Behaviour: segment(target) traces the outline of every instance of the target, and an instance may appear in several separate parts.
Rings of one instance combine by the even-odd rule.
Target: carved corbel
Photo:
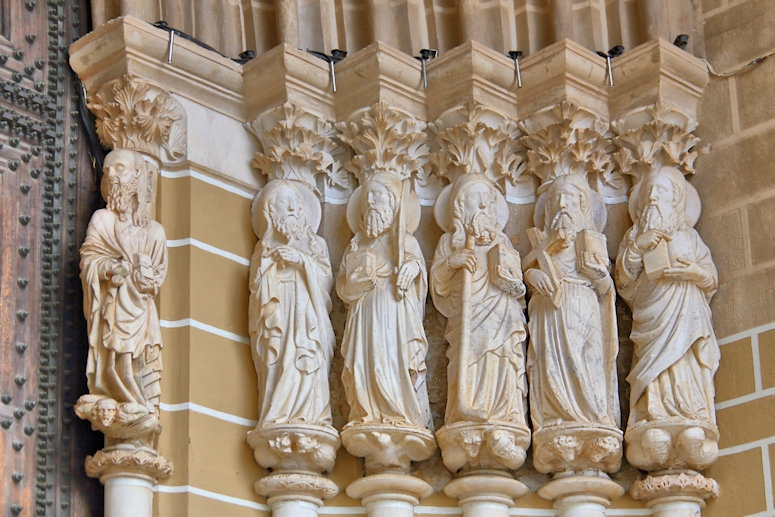
[[[340,165],[350,157],[348,151],[338,139],[334,125],[316,115],[289,102],[285,103],[261,115],[253,121],[246,123],[247,129],[256,136],[261,144],[263,152],[256,152],[251,165],[265,175],[268,181],[279,179],[297,181],[306,185],[327,201],[337,204],[345,204],[354,187],[353,177]]]
[[[185,159],[186,149],[186,126],[185,113],[181,105],[165,90],[131,75],[127,74],[106,84],[88,98],[87,105],[96,117],[97,132],[101,142],[104,146],[114,149],[122,148],[141,152],[160,162],[177,162]]]

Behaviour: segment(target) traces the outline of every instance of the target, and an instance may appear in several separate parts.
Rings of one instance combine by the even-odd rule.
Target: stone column
[[[432,493],[431,485],[411,475],[411,464],[429,459],[436,450],[425,378],[425,357],[428,346],[421,320],[416,316],[422,314],[427,288],[426,266],[419,244],[413,234],[419,224],[420,206],[413,184],[422,180],[428,160],[428,148],[425,144],[425,125],[403,110],[380,103],[357,111],[339,125],[341,139],[354,150],[354,158],[344,166],[362,181],[348,204],[348,222],[355,236],[345,253],[337,280],[337,293],[349,308],[341,350],[344,357],[343,383],[350,408],[349,422],[341,432],[342,442],[350,454],[364,458],[366,476],[347,486],[347,495],[362,500],[371,517],[412,516],[414,505]],[[374,314],[374,310],[385,310],[384,314]]]
[[[252,223],[258,240],[251,263],[249,314],[252,354],[259,381],[259,421],[246,440],[253,449],[256,462],[272,472],[255,483],[255,491],[266,498],[275,516],[316,515],[320,506],[339,492],[336,484],[321,475],[333,469],[340,440],[332,421],[328,376],[335,340],[328,313],[333,279],[326,242],[316,234],[321,220],[320,200],[316,196],[318,175],[324,176],[323,182],[341,190],[349,187],[348,175],[334,158],[340,149],[331,139],[333,128],[331,124],[287,101],[246,125],[262,144],[262,152],[256,153],[252,164],[269,179],[252,204]],[[302,349],[306,363],[300,363]]]
[[[699,154],[699,140],[693,132],[697,125],[697,106],[709,77],[705,64],[690,54],[660,39],[640,47],[619,61],[618,82],[624,90],[611,98],[616,162],[620,170],[634,178],[628,207],[633,225],[624,235],[617,260],[616,280],[619,292],[632,308],[634,320],[631,336],[635,348],[633,365],[628,380],[631,385],[630,416],[625,435],[626,455],[629,463],[647,472],[646,478],[633,483],[630,492],[633,498],[643,500],[658,515],[699,516],[705,500],[718,494],[718,483],[699,474],[717,459],[719,435],[715,420],[713,377],[718,364],[719,350],[713,331],[708,301],[717,288],[717,275],[709,252],[694,228],[700,213],[700,196],[688,180],[695,172],[694,162]],[[652,309],[670,303],[663,290],[676,286],[675,300],[683,300],[682,317],[672,318],[668,308],[652,313]],[[697,371],[694,382],[665,382],[654,397],[643,394],[650,384],[681,377],[680,371]],[[678,390],[685,401],[678,412],[664,412],[657,408],[662,402],[672,406],[673,390]],[[652,243],[644,243],[650,226],[664,228],[665,238]],[[691,279],[680,276],[683,267],[691,267],[695,273]],[[652,206],[660,208],[662,223],[654,222]],[[651,414],[670,414],[664,417],[652,418]]]
[[[101,190],[108,206],[93,215],[81,253],[85,313],[89,330],[89,359],[87,375],[90,394],[81,396],[75,407],[76,413],[105,435],[105,448],[86,458],[86,473],[105,484],[105,514],[109,517],[137,516],[150,517],[152,510],[152,490],[157,481],[171,476],[173,466],[156,450],[161,427],[159,416],[162,342],[155,299],[167,273],[166,237],[160,224],[153,220],[156,187],[161,159],[176,160],[185,155],[185,114],[179,104],[164,90],[130,75],[126,75],[102,86],[88,98],[88,106],[97,118],[97,131],[103,145],[114,148],[105,159]]]

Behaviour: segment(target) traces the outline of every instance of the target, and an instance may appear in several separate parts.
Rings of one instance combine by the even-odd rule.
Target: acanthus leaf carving
[[[520,123],[519,127],[525,135],[520,141],[527,149],[527,167],[530,172],[539,178],[543,184],[548,184],[560,176],[576,174],[586,177],[591,187],[601,195],[606,202],[615,203],[625,198],[629,185],[627,179],[619,173],[623,162],[612,160],[613,147],[611,140],[612,135],[608,125],[593,113],[568,102],[563,102]]]
[[[518,141],[522,135],[516,122],[497,112],[479,103],[473,101],[461,107],[446,113],[428,126],[436,133],[440,150],[433,154],[431,159],[440,175],[453,182],[459,174],[482,173],[502,189],[506,180],[514,186],[522,180],[522,175],[527,167],[524,155],[518,148]]]
[[[251,164],[270,180],[277,179],[301,181],[319,194],[322,188],[329,187],[348,193],[353,190],[353,177],[340,165],[347,159],[347,151],[338,140],[336,130],[333,124],[291,103],[287,102],[263,114],[253,121],[246,123],[246,127],[258,138],[264,151],[256,153]]]
[[[382,101],[358,113],[349,121],[337,123],[341,139],[355,151],[355,157],[345,164],[345,168],[354,174],[361,183],[378,172],[388,172],[401,179],[413,178],[417,186],[426,186],[433,182],[431,175],[429,148],[427,144],[426,124],[418,120],[408,113],[388,105]]]
[[[616,135],[613,140],[618,149],[613,156],[621,171],[634,177],[637,182],[650,171],[666,166],[675,167],[685,175],[694,174],[694,162],[700,153],[698,147],[700,140],[692,132],[697,123],[692,119],[662,102],[658,102],[629,117],[635,119],[641,119],[645,117],[647,121],[633,128],[631,123],[624,119],[611,123]]]
[[[186,152],[185,112],[178,102],[173,99],[169,92],[135,77],[127,74],[105,85],[87,100],[88,108],[97,116],[96,129],[102,144],[113,149],[124,148],[146,153],[158,159],[166,158],[170,161],[180,161]]]

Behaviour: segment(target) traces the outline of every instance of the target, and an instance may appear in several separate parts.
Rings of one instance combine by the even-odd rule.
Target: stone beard
[[[668,431],[654,428],[646,437],[657,448],[657,442],[664,442],[662,448],[667,450],[671,441],[669,427],[688,427],[681,436],[671,436],[678,443],[684,443],[690,450],[693,443],[698,446],[715,433],[715,421],[713,376],[718,366],[720,353],[712,325],[709,302],[717,287],[717,274],[709,250],[697,233],[685,220],[687,191],[690,187],[679,171],[667,167],[649,174],[638,187],[638,205],[637,224],[626,233],[619,250],[616,271],[617,286],[620,294],[629,304],[633,313],[632,339],[635,345],[632,368],[627,379],[631,386],[631,404],[628,426],[628,442],[631,430],[643,427],[664,427]],[[665,263],[662,271],[647,272],[645,266],[661,246]],[[711,454],[707,451],[696,454],[688,451],[688,461],[696,467],[707,462]],[[666,469],[667,451],[660,452],[655,449],[649,462]]]
[[[473,180],[461,178],[462,192],[455,192],[451,230],[442,236],[436,250],[431,271],[431,293],[435,305],[448,319],[445,334],[448,344],[448,397],[444,423],[467,422],[506,422],[525,426],[526,400],[524,342],[526,338],[525,322],[521,296],[500,289],[493,281],[498,264],[491,264],[490,256],[494,250],[507,258],[517,276],[508,279],[518,286],[524,295],[519,256],[501,229],[496,219],[493,187],[483,179]],[[462,308],[464,303],[470,307],[470,313],[464,316]],[[469,293],[470,299],[463,300],[464,291]]]
[[[328,374],[335,340],[329,317],[331,302],[328,294],[333,284],[333,280],[327,248],[324,240],[313,232],[307,218],[299,188],[285,180],[275,180],[267,186],[255,209],[262,210],[268,228],[257,245],[251,262],[249,315],[252,351],[259,384],[259,425],[294,423],[330,426],[332,422],[328,381]]]
[[[87,374],[90,393],[110,397],[121,403],[134,402],[157,414],[160,396],[161,360],[161,335],[158,315],[154,299],[166,275],[167,263],[166,237],[162,225],[150,219],[150,204],[152,197],[152,171],[139,153],[127,150],[114,150],[106,157],[103,189],[108,207],[95,212],[89,224],[85,241],[81,249],[81,276],[84,294],[84,310],[88,325],[89,347]]]
[[[382,424],[420,428],[432,428],[432,422],[427,396],[425,358],[428,346],[422,323],[427,287],[425,264],[418,241],[410,233],[396,234],[397,212],[401,197],[401,182],[382,173],[364,184],[361,196],[361,229],[352,240],[343,257],[337,280],[337,293],[349,309],[341,347],[344,363],[342,379],[350,410],[348,426],[363,424]],[[398,265],[398,239],[403,240],[403,261]]]

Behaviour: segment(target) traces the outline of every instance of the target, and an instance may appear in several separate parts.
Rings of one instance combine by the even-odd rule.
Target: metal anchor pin
[[[515,70],[517,78],[517,82],[518,88],[522,88],[522,81],[520,65],[519,61],[523,54],[523,52],[518,50],[513,50],[508,52],[508,56],[514,61]]]

